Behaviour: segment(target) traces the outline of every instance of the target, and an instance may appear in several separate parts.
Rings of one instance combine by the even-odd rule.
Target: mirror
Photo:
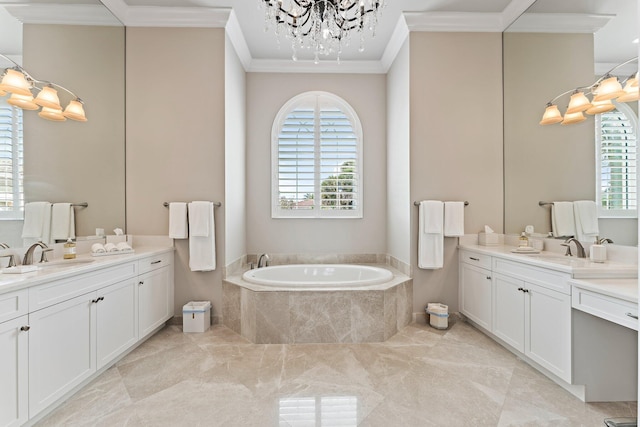
[[[88,207],[75,207],[76,236],[95,235],[96,228],[103,228],[109,235],[115,227],[125,228],[125,130],[124,126],[125,102],[125,28],[98,0],[85,0],[81,3],[71,0],[69,4],[51,4],[20,1],[0,6],[0,31],[11,31],[0,45],[1,52],[21,65],[36,79],[54,82],[70,90],[83,100],[88,121],[83,123],[74,121],[54,122],[40,118],[36,111],[23,111],[23,185],[25,202],[40,201],[82,203],[86,202]],[[0,242],[6,242],[12,247],[22,247],[22,220],[1,220],[0,225]],[[59,89],[60,100],[63,107],[73,98]],[[6,62],[0,63],[2,68],[13,65]],[[42,23],[42,16],[46,16],[46,23]]]
[[[539,125],[546,103],[563,92],[591,84],[614,66],[638,55],[638,45],[631,42],[638,37],[637,0],[605,0],[597,2],[585,2],[581,0],[538,0],[503,33],[504,53],[504,203],[505,233],[521,233],[527,225],[533,225],[537,234],[551,231],[550,206],[539,206],[539,201],[584,200],[595,200],[596,174],[594,116],[579,124],[563,126],[559,124],[546,126]],[[600,237],[612,238],[618,244],[637,245],[637,218],[599,218]],[[615,74],[625,78],[638,69],[637,62],[629,68],[616,70]],[[568,94],[557,101],[561,111],[565,111],[569,98]],[[634,109],[637,117],[637,102],[625,104]]]

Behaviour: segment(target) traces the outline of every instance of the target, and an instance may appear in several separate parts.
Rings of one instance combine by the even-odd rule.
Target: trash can
[[[625,417],[619,417],[615,418],[608,418],[604,420],[605,426],[610,427],[637,427],[637,418]]]
[[[193,301],[183,305],[183,332],[187,333],[204,332],[209,329],[211,322],[210,310],[212,306],[210,301]]]
[[[448,306],[440,303],[428,303],[428,304],[425,310],[429,317],[429,322],[431,326],[437,329],[448,329]]]

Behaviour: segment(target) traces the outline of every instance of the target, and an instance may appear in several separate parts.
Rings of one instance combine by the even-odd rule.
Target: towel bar
[[[213,205],[216,207],[220,207],[222,205],[221,202],[213,202]],[[169,207],[169,203],[168,202],[164,202],[163,205],[165,207]]]
[[[72,203],[71,206],[74,207],[80,207],[84,208],[88,207],[88,202],[84,202],[80,203]]]
[[[543,206],[552,205],[555,203],[553,202],[549,202],[539,201],[539,206]]]
[[[421,205],[420,204],[420,202],[418,201],[414,201],[414,205],[417,206]],[[464,205],[467,206],[469,205],[469,202],[468,201],[464,201]]]

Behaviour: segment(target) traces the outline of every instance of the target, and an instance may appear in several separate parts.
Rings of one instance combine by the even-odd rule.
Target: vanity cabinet
[[[491,263],[491,258],[484,255],[477,254],[461,251],[460,255],[459,274],[459,299],[460,311],[477,324],[488,330],[492,330],[492,273],[490,269]]]
[[[147,258],[139,261],[140,271],[138,281],[139,337],[143,338],[150,334],[168,319],[173,316],[174,295],[173,280],[173,272],[171,259],[173,254],[163,254],[159,256]]]
[[[138,317],[136,289],[137,285],[137,279],[133,278],[118,283],[101,290],[96,296],[99,301],[95,304],[97,312],[96,320],[97,338],[96,352],[97,356],[97,369],[103,368],[138,341]]]
[[[29,327],[28,316],[28,292],[26,289],[0,295],[0,426],[19,426],[28,420],[28,331]]]

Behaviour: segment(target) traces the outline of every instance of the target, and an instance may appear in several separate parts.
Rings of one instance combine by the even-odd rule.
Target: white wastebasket
[[[429,317],[430,325],[437,329],[448,329],[448,306],[443,304],[437,303],[428,303],[428,304],[425,310]]]
[[[183,305],[183,332],[187,333],[204,332],[209,329],[211,322],[211,302],[207,301],[193,301]]]

